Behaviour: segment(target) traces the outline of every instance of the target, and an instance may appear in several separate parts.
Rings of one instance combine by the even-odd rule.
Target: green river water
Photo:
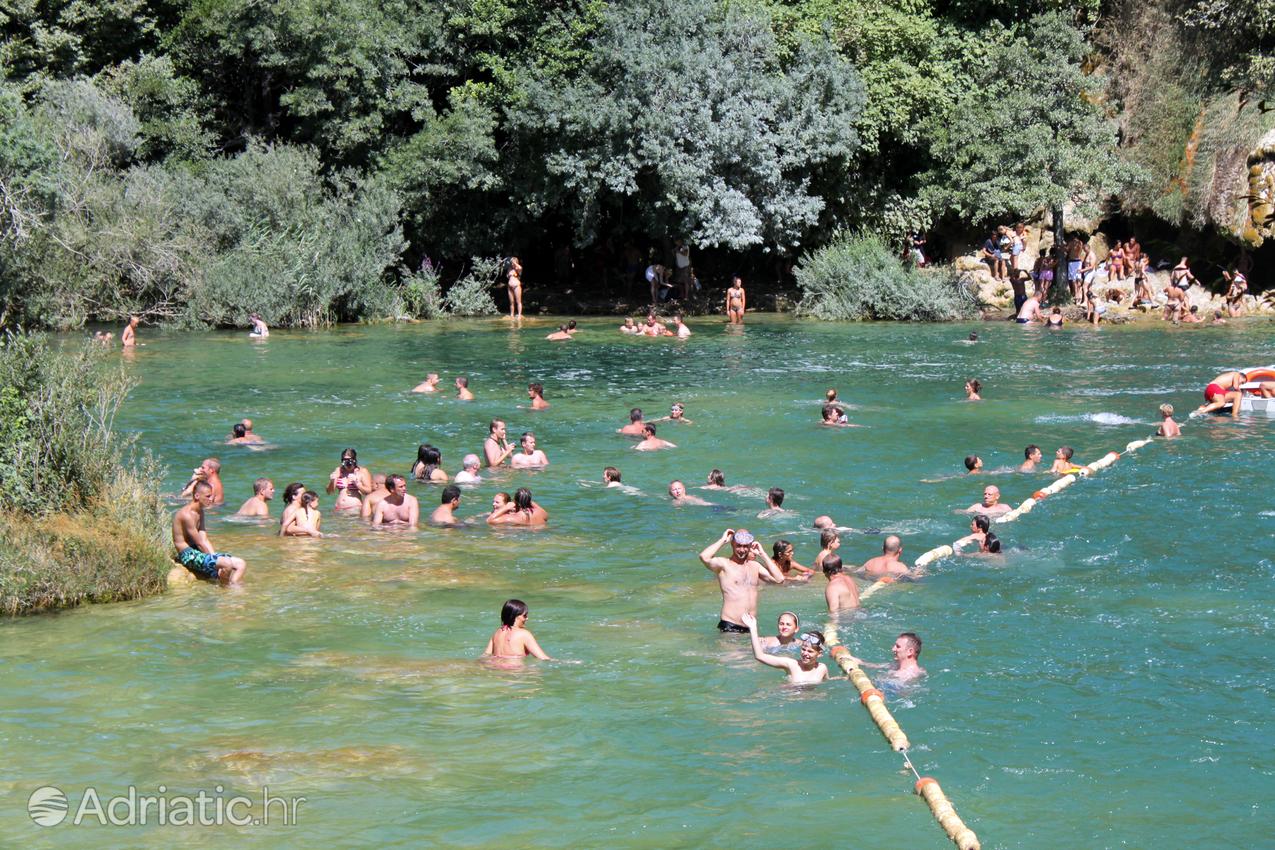
[[[1270,323],[1211,328],[1024,329],[1013,325],[825,325],[756,318],[740,333],[706,321],[689,341],[621,337],[614,321],[592,320],[571,344],[546,343],[547,323],[472,322],[283,333],[257,344],[240,333],[150,334],[127,366],[141,380],[118,421],[165,461],[173,493],[203,456],[223,460],[228,502],[208,522],[213,543],[250,564],[242,590],[197,586],[152,599],[0,623],[0,847],[939,848],[951,846],[845,680],[797,690],[751,659],[744,639],[718,635],[719,589],[695,555],[726,527],[749,526],[765,545],[786,536],[807,565],[819,547],[810,520],[822,512],[856,528],[899,532],[908,558],[965,533],[969,521],[952,512],[977,500],[984,481],[962,477],[962,457],[976,452],[1015,505],[1051,478],[1010,472],[1027,444],[1072,445],[1083,462],[1153,432],[1159,403],[1174,402],[1181,422],[1217,370],[1275,362]],[[1190,422],[1179,442],[1158,442],[1003,527],[1004,559],[944,559],[922,583],[887,589],[840,623],[841,638],[861,657],[884,662],[899,631],[921,633],[926,681],[887,695],[920,770],[937,778],[985,848],[1275,847],[1272,661],[1275,420]],[[269,526],[228,519],[261,474],[282,486],[295,479],[319,490],[347,445],[374,471],[407,471],[420,441],[439,445],[450,474],[480,445],[492,416],[506,419],[511,436],[533,428],[552,465],[544,471],[499,471],[465,495],[460,514],[483,513],[495,492],[528,485],[551,516],[547,530],[378,532],[324,508],[325,540],[279,540]],[[89,786],[100,796],[211,793],[302,797],[295,824],[187,826],[33,825],[27,795],[45,784],[63,789],[74,811]],[[536,637],[560,662],[497,670],[476,660],[509,596],[527,600]],[[678,449],[643,455],[616,431],[633,405],[659,416],[681,400],[694,424],[661,427]],[[821,575],[807,586],[763,588],[759,614],[770,634],[778,611],[792,607],[813,627],[825,621]],[[470,376],[475,402],[407,393],[429,371]],[[836,386],[860,429],[824,429],[816,425],[824,389]],[[273,447],[259,452],[220,444],[242,415]],[[850,563],[880,553],[880,534],[845,534],[840,553]],[[676,476],[717,507],[672,507],[663,491]],[[759,521],[762,489],[783,486],[793,514]],[[713,466],[755,495],[695,490]],[[609,463],[640,493],[601,489],[597,481]],[[528,410],[527,381],[544,381],[550,410]],[[412,483],[424,514],[437,505],[440,487]],[[985,402],[963,401],[965,378],[983,380]]]

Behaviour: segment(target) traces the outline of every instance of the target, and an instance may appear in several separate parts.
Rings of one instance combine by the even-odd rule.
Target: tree
[[[853,124],[863,104],[862,87],[852,67],[823,40],[803,39],[789,62],[781,64],[776,40],[765,20],[709,0],[629,0],[610,8],[582,73],[571,78],[537,78],[528,84],[526,106],[510,115],[510,124],[520,139],[522,161],[545,163],[521,193],[531,215],[560,214],[573,225],[578,242],[589,243],[601,227],[622,220],[651,234],[683,234],[701,245],[739,249],[765,244],[787,250],[801,242],[820,221],[827,182],[845,178],[845,162],[859,144]]]

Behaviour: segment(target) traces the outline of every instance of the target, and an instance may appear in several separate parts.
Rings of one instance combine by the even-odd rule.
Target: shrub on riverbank
[[[0,342],[0,511],[0,614],[13,615],[73,606],[85,602],[117,601],[162,592],[171,564],[165,542],[165,510],[158,494],[159,472],[151,460],[128,464],[132,441],[113,432],[114,417],[133,385],[122,371],[109,369],[92,344],[77,350],[58,351],[40,336],[10,335]]]
[[[800,315],[825,320],[851,321],[873,319],[924,321],[948,321],[972,317],[976,311],[975,298],[955,276],[945,270],[921,270],[903,264],[879,236],[866,234],[841,234],[824,247],[804,255],[793,271],[802,295],[796,311]]]

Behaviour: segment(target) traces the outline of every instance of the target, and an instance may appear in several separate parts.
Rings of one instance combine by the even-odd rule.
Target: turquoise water
[[[765,544],[786,536],[807,565],[819,547],[809,521],[828,512],[842,524],[902,534],[907,558],[965,533],[969,521],[952,512],[977,500],[984,482],[959,476],[965,454],[981,454],[988,470],[1016,466],[1027,443],[1072,445],[1083,462],[1151,433],[1161,401],[1188,412],[1218,369],[1275,362],[1270,323],[1214,328],[1023,329],[1013,325],[808,325],[777,318],[754,320],[739,334],[705,322],[688,341],[625,338],[596,320],[571,344],[546,343],[547,323],[512,332],[502,321],[282,333],[255,344],[240,334],[150,335],[127,367],[141,380],[119,420],[168,463],[172,491],[205,455],[223,459],[228,502],[208,524],[215,545],[249,560],[242,591],[199,586],[152,599],[0,624],[0,845],[30,847],[951,847],[845,681],[797,691],[714,628],[721,596],[695,555],[726,527],[749,526]],[[1191,422],[1180,442],[1159,442],[1004,527],[1005,558],[941,560],[921,584],[886,589],[838,628],[856,655],[883,662],[900,630],[920,632],[927,680],[888,697],[920,771],[937,777],[985,848],[1272,847],[1271,602],[1275,420]],[[452,474],[499,415],[514,435],[533,428],[552,465],[544,471],[499,472],[463,498],[461,515],[484,512],[494,492],[528,485],[552,516],[547,530],[377,532],[324,509],[325,540],[278,540],[271,526],[228,520],[259,474],[320,488],[346,445],[375,471],[406,471],[420,441],[438,445]],[[76,805],[88,785],[106,797],[164,786],[172,792],[301,796],[296,825],[167,827],[34,826],[25,805],[36,786],[58,785]],[[539,642],[562,662],[496,670],[475,660],[510,595],[527,600]],[[694,424],[660,427],[678,449],[642,455],[615,432],[633,405],[660,416],[678,399]],[[791,607],[814,627],[823,622],[822,576],[807,585],[762,590],[762,623]],[[734,485],[785,488],[792,515],[758,521],[761,496],[695,490],[714,466]],[[469,375],[476,402],[407,393],[429,371]],[[247,414],[273,447],[262,452],[220,445],[232,422]],[[819,401],[835,385],[859,429],[818,428]],[[1051,478],[1006,472],[987,476],[1016,504]],[[879,534],[846,534],[840,553],[850,563],[880,553]],[[672,507],[663,491],[675,476],[718,507]],[[602,489],[596,482],[610,463],[639,494]],[[527,381],[544,381],[549,411],[527,410]],[[425,513],[438,503],[438,486],[412,484]],[[984,403],[962,401],[966,377],[984,381]],[[976,326],[982,342],[960,342]]]

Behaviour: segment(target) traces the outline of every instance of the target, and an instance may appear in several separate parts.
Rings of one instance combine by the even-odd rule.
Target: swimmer
[[[904,562],[900,558],[903,548],[902,540],[896,535],[888,535],[883,542],[883,554],[872,558],[865,562],[857,572],[870,579],[877,579],[889,576],[897,578],[916,578],[916,573]]]
[[[831,517],[827,515],[818,515],[812,523],[812,528],[817,530],[832,529],[836,529],[837,526]]]
[[[126,348],[138,346],[136,331],[139,325],[140,319],[136,316],[131,316],[128,324],[122,332],[120,337],[122,346]]]
[[[224,486],[219,475],[221,464],[217,458],[206,458],[200,465],[192,471],[193,477],[183,489],[180,494],[183,498],[192,496],[195,486],[202,481],[208,483],[212,489],[213,495],[212,505],[219,505],[224,503]]]
[[[514,494],[512,501],[507,502],[499,507],[495,507],[493,511],[487,518],[487,523],[495,525],[515,525],[538,526],[547,524],[548,512],[533,501],[532,494],[528,488],[519,488]]]
[[[488,468],[495,468],[501,466],[508,457],[514,452],[516,447],[508,444],[506,440],[506,425],[503,420],[493,419],[489,424],[489,434],[483,444],[483,452]]]
[[[838,549],[840,545],[840,540],[838,530],[834,527],[824,527],[820,533],[820,542],[821,548],[814,561],[814,569],[818,570],[822,569],[822,565],[824,560]]]
[[[784,582],[783,574],[765,554],[750,532],[745,529],[726,529],[720,537],[700,552],[699,557],[702,564],[717,576],[722,599],[718,628],[721,632],[741,634],[751,632],[743,618],[746,613],[755,618],[759,588],[763,575],[777,585]],[[731,545],[731,557],[720,557],[715,554],[728,541]]]
[[[632,317],[627,317],[619,329],[623,334],[631,335],[638,334],[639,330]]]
[[[822,416],[821,425],[835,427],[859,427],[849,424],[847,415],[841,408],[834,404],[825,404],[821,409]]]
[[[238,437],[238,429],[233,426],[231,436],[228,441],[243,444],[259,444],[265,440],[253,431],[253,423],[251,419],[245,418],[240,421],[237,425],[241,425],[243,429],[242,437]]]
[[[1071,461],[1075,451],[1069,446],[1061,446],[1056,452],[1055,458],[1049,472],[1053,474],[1070,474],[1075,471],[1076,465]]]
[[[451,526],[460,524],[453,512],[459,507],[461,499],[461,492],[459,487],[454,484],[450,484],[443,489],[439,507],[435,509],[431,515],[430,520],[434,524]]]
[[[481,462],[479,458],[476,454],[471,453],[464,456],[462,463],[462,470],[456,474],[453,480],[457,484],[477,484],[482,481],[479,471]]]
[[[371,472],[358,464],[356,449],[348,448],[342,452],[339,465],[330,475],[326,487],[326,493],[337,493],[333,509],[341,511],[361,510],[362,494],[372,492]]]
[[[758,514],[757,518],[762,519],[771,518],[777,515],[792,512],[781,508],[785,497],[785,491],[781,488],[773,487],[767,492],[766,499],[766,508]]]
[[[741,616],[749,631],[754,656],[760,663],[786,671],[788,682],[794,684],[816,684],[829,680],[828,668],[819,659],[824,649],[824,638],[821,632],[811,631],[801,635],[800,654],[798,659],[765,653],[761,638],[757,634],[757,623],[754,614],[746,612]]]
[[[232,425],[232,431],[231,435],[226,441],[228,445],[245,444],[254,442],[247,437],[247,432],[242,422]]]
[[[275,488],[271,480],[267,478],[257,478],[254,483],[253,496],[244,502],[235,516],[252,517],[269,517],[269,512],[268,502],[273,498]]]
[[[1001,543],[995,534],[990,531],[990,521],[987,516],[980,514],[974,516],[971,521],[971,534],[952,542],[952,549],[959,554],[962,548],[972,543],[978,546],[978,554],[998,554],[1001,550]]]
[[[224,584],[240,584],[246,569],[246,564],[243,559],[224,553],[218,553],[212,545],[205,529],[205,509],[213,504],[213,487],[206,481],[199,480],[191,487],[190,502],[175,512],[172,525],[172,541],[177,554],[177,560],[188,570],[199,578],[217,581]]]
[[[385,497],[389,495],[389,491],[386,487],[386,474],[378,473],[372,476],[373,491],[364,498],[360,514],[363,519],[370,520],[376,507]]]
[[[250,313],[249,319],[252,329],[249,334],[250,337],[259,338],[265,338],[269,336],[269,330],[266,323],[258,313]]]
[[[482,654],[498,658],[523,658],[529,654],[541,660],[553,660],[539,645],[534,636],[525,626],[528,616],[528,609],[525,603],[517,599],[510,599],[504,603],[501,613],[501,625],[492,636]]]
[[[547,335],[545,338],[552,341],[563,341],[572,339],[572,334],[569,332],[566,324],[560,324],[557,330]]]
[[[640,408],[635,407],[630,410],[630,423],[618,429],[618,433],[624,434],[630,436],[642,436],[644,431],[645,423],[643,420],[643,414]]]
[[[411,468],[410,474],[415,480],[431,483],[445,483],[449,480],[447,474],[441,467],[442,462],[440,450],[429,444],[421,444],[418,448],[418,455]]]
[[[707,482],[701,489],[727,489],[724,474],[720,469],[713,468],[707,476]]]
[[[1054,305],[1047,319],[1046,326],[1051,329],[1061,329],[1064,323],[1064,318],[1060,307]]]
[[[542,410],[546,409],[550,406],[543,396],[544,389],[541,383],[536,382],[528,384],[528,394],[531,401],[531,410]]]
[[[412,389],[412,393],[433,393],[438,392],[438,385],[440,378],[437,373],[429,373],[424,381],[419,384]]]
[[[852,578],[844,572],[842,559],[837,554],[829,554],[823,559],[821,568],[828,582],[825,588],[825,598],[829,613],[835,613],[839,611],[855,609],[860,606],[858,587]]]
[[[895,661],[891,664],[885,664],[866,662],[851,655],[850,663],[856,666],[890,670],[886,677],[900,684],[925,676],[926,672],[917,662],[923,641],[914,633],[906,632],[899,635],[891,649]]]
[[[1165,403],[1159,406],[1159,412],[1162,417],[1162,421],[1157,431],[1157,436],[1168,438],[1175,438],[1181,435],[1180,426],[1173,420],[1174,410],[1173,405]]]
[[[981,458],[976,455],[965,456],[964,464],[968,474],[977,474],[983,469],[983,462]]]
[[[979,339],[977,332],[971,332],[967,338],[966,342],[976,343]]]
[[[1237,371],[1228,371],[1219,375],[1208,384],[1204,391],[1206,403],[1197,409],[1194,413],[1199,414],[1209,413],[1220,410],[1228,404],[1231,404],[1231,415],[1233,419],[1238,418],[1241,406],[1242,394],[1242,386],[1247,380],[1245,373]]]
[[[690,420],[684,417],[684,405],[679,402],[672,404],[670,411],[670,415],[652,420],[650,422],[677,422],[683,424],[693,424],[692,420]]]
[[[498,492],[493,495],[491,506],[492,510],[488,514],[480,515],[481,518],[486,519],[499,510],[505,505],[512,502],[512,496],[506,492]]]
[[[680,505],[710,506],[710,503],[698,497],[687,494],[685,486],[680,480],[673,480],[668,487],[668,494],[675,504]]]
[[[372,526],[393,525],[403,525],[413,528],[417,525],[419,518],[419,504],[417,499],[407,493],[406,478],[397,474],[391,474],[386,477],[386,488],[390,493],[378,503],[373,513]]]
[[[656,427],[648,423],[643,426],[643,431],[644,439],[633,447],[637,451],[650,451],[663,449],[676,448],[675,444],[669,441],[664,440],[656,436]]]
[[[796,613],[789,611],[784,611],[777,617],[777,635],[760,637],[763,648],[772,649],[794,646],[799,644],[798,632],[800,627],[800,620]]]
[[[621,480],[621,473],[619,469],[613,466],[608,466],[604,468],[602,481],[607,488],[618,487],[623,487]]]
[[[539,468],[548,466],[549,462],[544,452],[536,448],[536,439],[533,433],[529,431],[522,434],[520,441],[523,453],[513,455],[511,462],[512,468]]]
[[[965,384],[964,389],[968,401],[978,401],[982,400],[980,393],[982,385],[980,381],[976,379],[969,379]]]
[[[1001,495],[998,487],[991,484],[984,488],[982,501],[967,508],[963,513],[977,513],[992,516],[998,516],[1012,510],[1011,506],[1000,502]]]
[[[285,513],[285,518],[281,523],[280,536],[305,536],[320,538],[324,536],[320,530],[321,522],[321,513],[318,509],[318,497],[316,493],[303,489],[292,496],[294,500],[291,513]]]
[[[286,486],[283,495],[283,509],[280,521],[279,536],[285,536],[285,529],[290,527],[294,515],[300,508],[300,501],[307,489],[302,482],[292,482]]]
[[[455,379],[455,385],[457,389],[457,400],[469,401],[474,400],[475,396],[468,388],[469,382],[468,377],[460,376]]]
[[[1040,448],[1034,444],[1030,444],[1024,450],[1024,454],[1025,460],[1020,466],[1018,471],[1028,473],[1037,472],[1037,466],[1042,459],[1043,454]]]
[[[794,547],[788,540],[780,539],[772,545],[772,560],[784,575],[787,581],[808,581],[815,571],[796,562],[794,558]]]
[[[692,333],[688,326],[684,324],[683,317],[679,314],[673,316],[674,333],[678,339],[685,339],[692,335]]]

